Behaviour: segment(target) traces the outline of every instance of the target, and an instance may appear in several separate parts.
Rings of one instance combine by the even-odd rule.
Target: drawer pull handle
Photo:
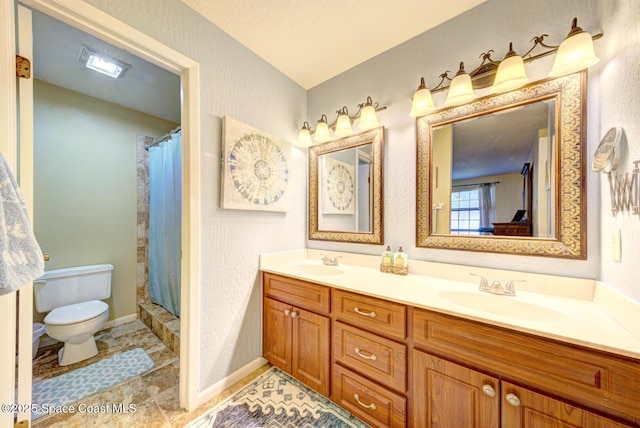
[[[354,312],[355,312],[361,315],[366,316],[373,318],[376,318],[377,314],[373,311],[369,312],[362,311],[358,308],[360,307],[354,307]]]
[[[292,312],[288,309],[286,309],[285,311],[284,309],[284,314],[285,316],[289,316],[291,313]]]
[[[354,350],[360,357],[371,360],[376,361],[377,359],[376,355],[372,353],[369,355],[363,354],[360,349],[361,348],[356,347]]]
[[[296,318],[298,315],[298,313],[294,311],[292,313],[291,311],[291,316],[292,318]]]
[[[365,408],[372,409],[370,410],[375,410],[377,409],[375,403],[372,403],[368,405],[365,404],[360,401],[360,398],[358,394],[354,394],[354,398],[357,402],[360,405]]]
[[[496,393],[495,389],[490,385],[486,384],[482,386],[482,389],[483,393],[489,397],[495,397]]]
[[[505,398],[508,404],[512,405],[514,407],[519,407],[520,405],[520,401],[518,397],[514,394],[510,393],[506,395]]]

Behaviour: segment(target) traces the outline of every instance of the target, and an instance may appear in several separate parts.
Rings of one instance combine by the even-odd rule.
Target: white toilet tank
[[[101,264],[64,268],[46,271],[43,276],[34,281],[34,293],[36,310],[41,313],[46,312],[58,307],[94,300],[103,300],[109,298],[111,294],[111,281],[113,265],[109,264]]]

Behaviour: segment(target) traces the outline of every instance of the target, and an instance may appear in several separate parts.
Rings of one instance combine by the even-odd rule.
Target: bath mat
[[[188,428],[213,428],[294,427],[353,428],[363,428],[369,426],[335,404],[277,368],[273,367],[256,380],[199,418],[187,425]]]
[[[148,354],[141,348],[138,348],[110,357],[98,362],[53,378],[36,383],[33,388],[32,397],[32,402],[40,408],[44,405],[48,408],[67,405],[75,402],[120,383],[145,372],[154,367],[154,362]],[[32,418],[43,416],[39,413],[33,413]]]

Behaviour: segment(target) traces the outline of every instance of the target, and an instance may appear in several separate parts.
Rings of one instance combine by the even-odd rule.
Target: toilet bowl
[[[108,264],[67,268],[48,271],[40,278],[34,282],[34,292],[36,311],[41,312],[49,312],[44,319],[47,333],[50,337],[64,343],[58,354],[58,361],[61,366],[72,364],[94,356],[99,352],[95,340],[94,334],[102,328],[109,316],[109,306],[101,300],[108,298],[111,292],[111,274],[114,266]]]
[[[88,301],[56,308],[47,315],[44,320],[46,327],[47,334],[52,338],[65,343],[58,353],[58,361],[62,367],[97,355],[98,351],[94,335],[104,324],[107,320],[109,315],[109,308],[107,304],[98,300]]]

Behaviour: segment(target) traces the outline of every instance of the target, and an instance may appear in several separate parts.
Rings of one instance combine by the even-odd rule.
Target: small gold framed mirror
[[[375,244],[383,245],[384,236],[383,217],[383,180],[384,126],[309,148],[309,239],[344,242]]]
[[[586,196],[584,192],[585,148],[586,71],[566,76],[539,81],[508,93],[480,98],[466,105],[443,109],[417,119],[417,194],[416,245],[420,247],[555,257],[586,260]]]

